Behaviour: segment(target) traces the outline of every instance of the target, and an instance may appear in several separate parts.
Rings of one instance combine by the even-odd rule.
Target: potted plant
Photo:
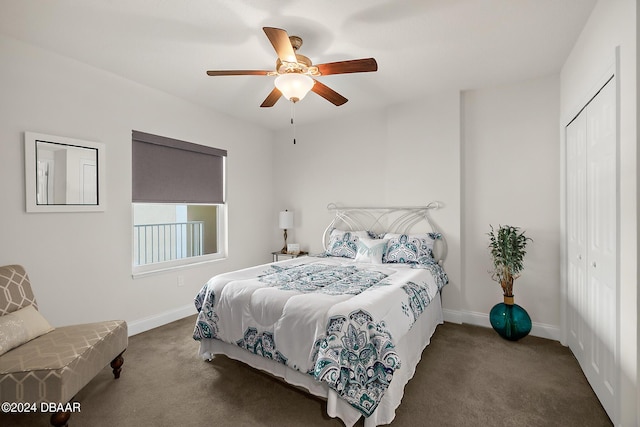
[[[501,284],[504,297],[513,298],[513,283],[520,275],[520,273],[523,269],[523,263],[526,252],[526,245],[531,239],[525,236],[525,232],[516,227],[506,225],[500,227],[496,230],[491,226],[491,232],[488,234],[490,238],[489,248],[491,253],[494,269],[492,273],[492,279]]]
[[[503,337],[510,340],[517,340],[527,335],[531,329],[531,320],[526,310],[514,303],[513,288],[513,281],[519,277],[522,270],[527,243],[533,240],[525,236],[525,232],[514,226],[499,226],[497,230],[491,226],[489,246],[494,268],[491,274],[492,279],[500,283],[503,291],[504,302],[493,307],[490,313],[490,320],[493,328]]]

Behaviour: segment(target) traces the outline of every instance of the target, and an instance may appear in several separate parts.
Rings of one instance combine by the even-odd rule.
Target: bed
[[[429,210],[440,207],[436,202],[420,207],[364,208],[328,206],[333,218],[323,234],[324,251],[319,254],[260,265],[215,276],[205,284],[194,299],[198,312],[193,337],[200,342],[199,355],[207,359],[222,354],[269,373],[326,400],[328,416],[340,418],[347,427],[353,426],[362,416],[366,427],[391,423],[401,400],[405,386],[413,375],[422,354],[437,326],[443,322],[440,292],[449,280],[442,266],[446,250],[445,240],[432,222]]]

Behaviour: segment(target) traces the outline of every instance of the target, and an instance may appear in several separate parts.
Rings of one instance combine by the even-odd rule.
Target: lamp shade
[[[279,214],[279,228],[282,229],[289,229],[293,228],[294,222],[294,216],[293,212],[285,211],[281,211]]]
[[[275,80],[275,87],[282,93],[285,98],[294,102],[302,100],[311,89],[315,83],[313,79],[307,75],[296,73],[287,73],[278,76]]]

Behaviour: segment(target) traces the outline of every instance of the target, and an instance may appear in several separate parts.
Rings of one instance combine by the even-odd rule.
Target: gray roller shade
[[[132,202],[144,203],[225,203],[224,165],[227,152],[224,150],[169,138],[154,135],[133,130],[132,135]]]

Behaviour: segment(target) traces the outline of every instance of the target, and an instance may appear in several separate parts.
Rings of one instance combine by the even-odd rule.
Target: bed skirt
[[[379,405],[370,417],[365,418],[365,427],[371,427],[391,423],[395,416],[395,412],[401,402],[404,392],[404,387],[413,376],[417,365],[421,358],[422,352],[429,343],[430,339],[438,325],[443,323],[443,316],[440,293],[430,303],[405,336],[401,338],[395,343],[396,349],[402,363],[402,367],[394,372],[393,379]],[[316,381],[312,376],[290,368],[271,359],[264,358],[249,352],[238,346],[226,343],[216,339],[203,339],[200,343],[200,355],[206,359],[210,359],[217,354],[222,354],[282,379],[289,384],[305,389],[311,394],[326,399],[327,403],[327,414],[331,417],[341,418],[346,427],[352,427],[363,414],[341,398],[340,399],[334,390],[330,389],[326,383]]]

